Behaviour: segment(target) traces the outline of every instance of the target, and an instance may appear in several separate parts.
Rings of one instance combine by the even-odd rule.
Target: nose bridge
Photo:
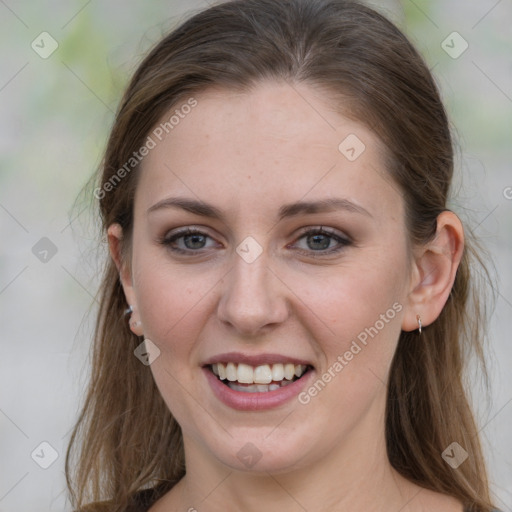
[[[262,328],[269,324],[274,324],[284,321],[287,315],[287,306],[285,297],[277,279],[270,268],[270,262],[266,252],[262,250],[259,253],[251,240],[241,243],[233,254],[232,270],[224,278],[225,284],[218,308],[218,315],[221,320],[230,324],[240,332],[247,334],[255,334]]]

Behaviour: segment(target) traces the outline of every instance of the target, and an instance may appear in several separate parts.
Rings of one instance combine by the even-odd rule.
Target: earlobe
[[[455,280],[456,273],[463,253],[464,245],[464,234],[462,224],[457,216],[452,211],[444,211],[437,217],[437,228],[435,238],[423,246],[414,261],[414,278],[411,282],[411,289],[408,295],[406,310],[402,325],[402,331],[412,331],[418,329],[418,315],[423,329],[437,319],[447,301]]]

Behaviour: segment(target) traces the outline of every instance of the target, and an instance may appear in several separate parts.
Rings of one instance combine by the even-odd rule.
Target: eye
[[[212,237],[196,228],[185,228],[169,236],[166,236],[158,240],[161,244],[166,246],[173,252],[181,254],[190,254],[206,248],[206,240]],[[178,241],[182,241],[185,247],[176,247]]]
[[[320,257],[340,252],[346,247],[351,245],[352,241],[348,237],[337,234],[334,230],[321,227],[317,228],[305,228],[298,240],[305,239],[307,247],[306,249],[300,249],[299,252],[304,253],[309,256]],[[331,244],[333,241],[337,244],[332,247]]]

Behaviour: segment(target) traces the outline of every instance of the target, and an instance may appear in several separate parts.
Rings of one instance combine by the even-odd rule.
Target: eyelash
[[[320,251],[309,251],[299,250],[300,253],[305,254],[314,258],[319,258],[340,252],[347,247],[352,245],[352,241],[337,234],[331,230],[327,230],[322,227],[318,228],[305,228],[297,239],[297,241],[307,236],[320,235],[325,235],[333,239],[339,243],[339,246],[333,249],[328,249]],[[186,228],[177,232],[170,236],[165,236],[159,239],[158,238],[158,243],[165,246],[175,253],[180,254],[194,255],[199,253],[201,249],[195,251],[190,249],[186,250],[171,246],[175,241],[188,235],[202,235],[211,238],[207,233],[195,228]]]

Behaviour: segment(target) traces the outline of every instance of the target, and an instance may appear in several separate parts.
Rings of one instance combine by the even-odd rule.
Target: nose
[[[263,252],[255,261],[249,263],[235,253],[233,257],[234,261],[231,271],[223,278],[224,286],[218,306],[217,312],[219,320],[237,331],[237,335],[252,336],[260,334],[264,331],[283,323],[289,316],[289,305],[287,300],[286,287],[275,271],[269,267],[269,263]]]

